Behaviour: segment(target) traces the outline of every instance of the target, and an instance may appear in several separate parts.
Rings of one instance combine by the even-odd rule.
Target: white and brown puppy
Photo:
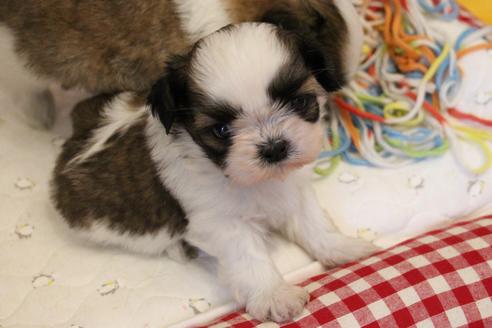
[[[0,5],[0,88],[7,88],[9,93],[16,95],[26,102],[25,108],[32,124],[48,126],[53,122],[52,100],[47,90],[48,82],[54,81],[68,87],[82,87],[95,94],[121,91],[141,91],[149,88],[162,73],[162,65],[172,56],[186,53],[197,40],[231,23],[259,21],[277,24],[318,42],[323,48],[323,56],[319,59],[325,70],[318,74],[324,75],[322,86],[328,90],[337,89],[343,85],[358,61],[362,41],[360,23],[349,0],[113,0],[1,0]]]
[[[342,236],[329,222],[316,201],[307,172],[299,169],[314,160],[320,151],[323,135],[320,112],[327,99],[327,94],[316,78],[321,50],[290,33],[266,23],[244,23],[223,28],[200,41],[188,55],[172,60],[146,100],[134,93],[123,93],[113,96],[100,96],[81,103],[74,111],[74,135],[66,142],[55,169],[53,198],[58,209],[72,227],[90,239],[106,244],[118,245],[142,252],[157,254],[166,251],[172,255],[188,250],[190,244],[217,258],[219,262],[221,275],[230,287],[236,300],[258,319],[288,320],[300,312],[308,297],[303,288],[287,285],[269,257],[265,243],[271,230],[279,231],[325,265],[334,265],[362,256],[374,249],[368,243]]]

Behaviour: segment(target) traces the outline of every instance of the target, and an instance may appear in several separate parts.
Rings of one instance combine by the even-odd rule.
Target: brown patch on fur
[[[144,90],[142,91],[136,92],[132,94],[132,98],[129,101],[129,106],[133,108],[138,109],[142,107],[143,106],[147,105],[147,98],[149,93],[148,90]]]
[[[233,22],[239,22],[256,21],[263,16],[266,12],[274,7],[277,3],[282,2],[287,2],[283,0],[281,1],[249,0],[222,0],[224,6],[230,17]]]
[[[220,166],[224,165],[224,160],[227,154],[231,142],[230,138],[220,139],[216,137],[213,131],[214,124],[221,122],[203,113],[199,112],[196,113],[186,120],[185,126],[187,131],[192,137],[196,143],[202,147],[202,150],[206,153],[207,157]]]
[[[306,93],[320,95],[320,94],[324,94],[324,90],[323,89],[319,84],[314,77],[310,76],[303,85],[299,88],[299,93]]]
[[[102,110],[105,104],[111,100],[111,96],[98,96],[80,103],[73,114],[75,129],[75,133],[65,144],[57,162],[52,183],[52,198],[57,208],[72,228],[86,228],[95,222],[104,220],[113,229],[122,233],[139,234],[155,233],[165,228],[171,235],[182,234],[185,230],[188,222],[181,206],[161,181],[147,145],[145,136],[146,116],[125,132],[111,139],[106,148],[84,161],[67,167],[67,164],[83,150],[93,130],[99,126]]]
[[[82,138],[88,135],[88,132],[98,127],[99,122],[101,118],[102,110],[114,97],[114,95],[108,94],[104,94],[97,97],[87,99],[82,101],[76,105],[71,114],[72,123],[73,129],[73,135],[72,139],[77,138]]]
[[[80,85],[96,93],[126,90],[143,90],[148,88],[162,73],[166,61],[171,55],[185,53],[189,46],[186,36],[180,27],[180,23],[171,0],[126,0],[83,1],[75,0],[1,0],[0,5],[0,12],[9,13],[2,18],[9,27],[13,29],[17,38],[17,49],[27,60],[30,67],[39,75],[57,79],[66,87]]]
[[[194,119],[194,125],[196,129],[201,129],[210,127],[217,123],[217,120],[216,120],[209,116],[203,113],[198,112],[195,116]]]
[[[331,0],[277,0],[273,1],[257,0],[222,0],[227,11],[234,22],[238,22],[257,21],[263,17],[268,11],[273,10],[285,9],[301,15],[305,12],[306,2],[312,5],[317,6],[320,1],[333,3]],[[306,17],[300,17],[303,21]]]
[[[322,13],[326,15],[325,9],[327,5],[333,6],[333,0],[277,0],[273,1],[257,0],[222,0],[223,4],[225,7],[233,22],[238,23],[236,22],[258,21],[270,10],[288,10],[296,14],[299,20],[305,23],[312,23],[313,17],[305,10],[310,6],[318,10]],[[332,18],[330,13],[328,13],[328,19]]]

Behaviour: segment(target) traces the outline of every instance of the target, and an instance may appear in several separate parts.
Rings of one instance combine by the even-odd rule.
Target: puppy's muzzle
[[[290,149],[290,144],[287,140],[280,138],[276,139],[270,139],[265,143],[258,146],[259,150],[259,157],[265,162],[269,164],[275,164],[283,161],[288,158]]]

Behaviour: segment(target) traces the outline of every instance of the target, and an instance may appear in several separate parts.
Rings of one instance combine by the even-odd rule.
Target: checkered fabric
[[[293,322],[280,325],[272,324],[262,324],[266,327],[414,327],[492,327],[492,216],[461,223],[445,229],[433,231],[384,251],[364,260],[331,270],[310,279],[301,284],[311,295],[311,300],[302,314]],[[242,311],[227,316],[209,326],[217,328],[227,327],[244,328],[253,327],[261,324]]]

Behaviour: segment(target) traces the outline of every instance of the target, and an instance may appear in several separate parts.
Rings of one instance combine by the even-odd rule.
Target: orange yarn
[[[386,17],[384,27],[383,36],[389,52],[398,69],[404,73],[416,71],[420,72],[424,74],[429,69],[422,62],[424,58],[429,66],[436,58],[432,50],[424,46],[420,46],[416,48],[411,46],[411,43],[420,40],[427,40],[428,38],[422,35],[410,35],[406,33],[402,25],[402,10],[400,0],[384,0],[384,9]]]

